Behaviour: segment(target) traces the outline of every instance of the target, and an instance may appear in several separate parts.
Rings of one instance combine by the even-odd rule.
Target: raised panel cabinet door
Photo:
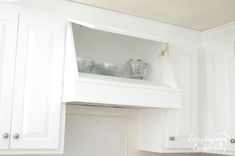
[[[227,131],[229,138],[229,145],[227,146],[227,150],[233,152],[235,152],[235,117],[235,82],[235,59],[234,50],[229,57],[228,60],[228,74],[229,72],[228,78],[229,86],[228,84],[229,91],[228,98],[229,104],[227,109],[228,113],[227,114],[227,118],[228,122]]]
[[[234,46],[233,42],[218,46],[217,45],[216,49],[212,49],[212,54],[210,55],[211,59],[210,64],[211,62],[211,77],[208,76],[211,83],[210,89],[209,100],[211,108],[214,107],[213,115],[214,125],[213,126],[215,130],[207,134],[214,135],[225,135],[227,138],[226,151],[231,152],[235,152],[235,142],[234,144],[235,136],[235,128],[234,124],[235,114],[234,115],[235,107],[234,103],[235,101],[235,63]],[[211,123],[213,121],[209,120]]]
[[[63,17],[55,16],[51,14],[43,12],[29,10],[31,11],[25,11],[20,13],[20,14],[17,55],[16,62],[15,88],[14,90],[12,122],[11,137],[12,137],[10,147],[12,149],[57,149],[59,145],[61,105],[63,69],[64,45],[65,21]]]
[[[207,110],[206,114],[205,123],[206,123],[204,129],[205,137],[227,137],[227,142],[221,142],[221,148],[225,148],[226,151],[230,153],[235,152],[235,145],[234,141],[235,137],[235,128],[234,124],[235,114],[234,116],[235,106],[234,104],[235,100],[235,82],[234,84],[235,76],[235,63],[234,42],[229,42],[225,44],[218,44],[214,46],[206,48],[208,52],[207,61],[207,105],[203,108]],[[211,151],[221,153],[221,149],[217,151]],[[208,143],[209,147],[214,147]],[[217,142],[214,144],[216,145],[219,143]],[[205,146],[208,146],[206,143]]]
[[[3,6],[0,6],[0,149],[5,149],[9,148],[10,134],[11,112],[13,110],[11,110],[13,94],[14,75],[16,48],[17,26],[18,19],[18,15],[16,11],[9,9]]]
[[[197,136],[197,97],[197,51],[190,47],[182,47],[177,45],[172,47],[170,51],[171,58],[173,67],[175,74],[176,80],[179,88],[183,92],[181,93],[182,97],[181,102],[182,108],[175,110],[169,110],[167,114],[167,142],[166,147],[169,149],[192,149],[194,144],[188,140],[192,136]]]

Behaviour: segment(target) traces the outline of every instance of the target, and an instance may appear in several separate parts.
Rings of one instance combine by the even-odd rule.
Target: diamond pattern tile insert
[[[125,118],[119,117],[105,116],[83,115],[68,115],[67,117],[68,125],[67,129],[69,129],[69,134],[66,135],[67,139],[66,140],[66,146],[69,147],[69,151],[65,149],[66,155],[73,156],[126,156],[126,122]]]

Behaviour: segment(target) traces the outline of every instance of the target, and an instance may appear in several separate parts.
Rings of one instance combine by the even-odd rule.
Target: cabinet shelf
[[[65,70],[64,89],[64,95],[63,102],[69,103],[93,105],[131,107],[162,108],[167,108],[171,109],[180,108],[181,104],[181,91],[175,87],[169,87],[170,85],[160,80],[170,80],[166,76],[161,73],[166,69],[158,62],[163,61],[158,57],[162,47],[163,43],[155,41],[151,41],[133,37],[121,35],[103,31],[92,29],[76,24],[69,23],[68,26],[66,52]],[[138,59],[139,58],[147,62],[151,67],[151,72],[149,72],[145,79],[141,80],[110,76],[100,75],[92,73],[85,73],[79,72],[79,67],[77,62],[79,57],[87,59],[92,59],[99,62],[123,63],[130,58]]]
[[[80,71],[79,76],[79,78],[75,81],[78,82],[84,82],[97,83],[101,83],[109,85],[113,85],[127,87],[145,88],[148,89],[159,90],[175,92],[180,92],[180,89],[175,89],[171,88],[164,84],[160,82],[155,82],[144,80],[131,79],[127,78],[110,76],[101,75],[97,75],[88,73],[81,73]]]
[[[79,78],[72,83],[67,83],[67,87],[71,89],[65,93],[68,93],[64,102],[73,103],[87,103],[97,105],[108,106],[112,105],[125,107],[129,107],[164,108],[180,108],[181,98],[181,91],[177,89],[168,88],[168,87],[164,85],[159,83],[155,83],[148,81],[136,80],[106,76],[83,73],[79,73]]]

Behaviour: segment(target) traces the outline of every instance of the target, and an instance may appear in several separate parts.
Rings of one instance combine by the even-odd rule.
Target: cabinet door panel
[[[16,48],[17,26],[18,16],[17,12],[13,11],[10,9],[8,9],[0,7],[0,149],[7,149],[9,146],[9,137],[6,139],[3,138],[3,134],[8,133],[6,134],[10,134],[11,113],[11,109],[13,92],[14,76],[15,60]]]
[[[226,118],[227,110],[226,110],[228,107],[228,85],[227,87],[228,79],[228,57],[227,55],[223,53],[220,53],[213,56],[213,68],[214,76],[213,74],[214,80],[214,90],[214,97],[215,103],[216,112],[215,110],[216,116],[215,115],[216,127],[216,133],[221,133],[226,132],[227,127]]]
[[[207,111],[208,117],[207,122],[207,126],[205,129],[206,136],[210,136],[209,137],[220,134],[225,134],[227,137],[226,151],[231,152],[235,152],[235,144],[230,143],[230,139],[235,137],[235,131],[234,120],[235,116],[234,114],[235,108],[234,104],[235,100],[235,82],[234,84],[235,76],[235,65],[234,46],[233,42],[225,44],[219,45],[209,48],[208,49],[208,73],[207,77],[208,89],[208,104],[207,108],[208,112]]]
[[[184,149],[193,147],[193,143],[189,143],[188,139],[192,135],[197,135],[197,53],[194,49],[175,46],[171,50],[171,55],[173,66],[175,73],[177,82],[182,92],[182,108],[178,110],[169,110],[167,120],[168,118],[167,125],[168,131],[167,144],[167,148],[175,148],[177,149],[182,148]],[[175,137],[175,140],[170,140],[170,137]]]
[[[228,124],[227,129],[227,133],[228,133],[230,138],[228,139],[235,139],[235,126],[234,122],[235,118],[235,85],[235,56],[230,56],[228,59],[229,63],[228,61],[229,68],[228,69],[229,77],[228,75],[229,89],[229,107],[227,108],[228,112],[227,116]],[[232,145],[229,141],[228,149],[227,150],[235,152],[235,146],[234,142]]]
[[[50,15],[45,15],[45,13],[36,12],[23,12],[20,16],[19,28],[18,47],[17,51],[16,72],[13,109],[12,130],[12,134],[11,149],[57,149],[59,144],[60,120],[62,85],[64,45],[64,20]],[[19,138],[15,140],[14,135],[19,133]]]
[[[225,133],[228,137],[226,149],[228,151],[235,151],[235,145],[231,143],[230,144],[230,139],[235,138],[235,131],[234,120],[235,116],[234,114],[235,108],[234,104],[235,100],[234,96],[235,94],[235,82],[234,84],[235,76],[235,57],[233,51],[233,46],[231,43],[230,45],[226,45],[225,47],[218,48],[218,52],[214,54],[213,55],[213,68],[212,68],[214,73],[213,78],[214,76],[214,91],[215,107],[216,111],[215,112],[215,118],[216,134],[221,133]]]

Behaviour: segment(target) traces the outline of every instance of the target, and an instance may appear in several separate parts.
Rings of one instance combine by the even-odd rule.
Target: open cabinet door
[[[10,135],[11,111],[13,91],[14,78],[14,74],[16,49],[17,27],[18,21],[18,13],[15,11],[6,7],[7,6],[1,7],[0,5],[0,149],[8,149],[9,147]]]
[[[63,17],[58,17],[44,12],[32,11],[25,11],[20,14],[18,42],[16,68],[16,72],[14,96],[12,124],[12,131],[11,129],[12,139],[10,147],[12,149],[57,149],[59,145],[61,105],[63,72],[64,46],[65,21]]]

